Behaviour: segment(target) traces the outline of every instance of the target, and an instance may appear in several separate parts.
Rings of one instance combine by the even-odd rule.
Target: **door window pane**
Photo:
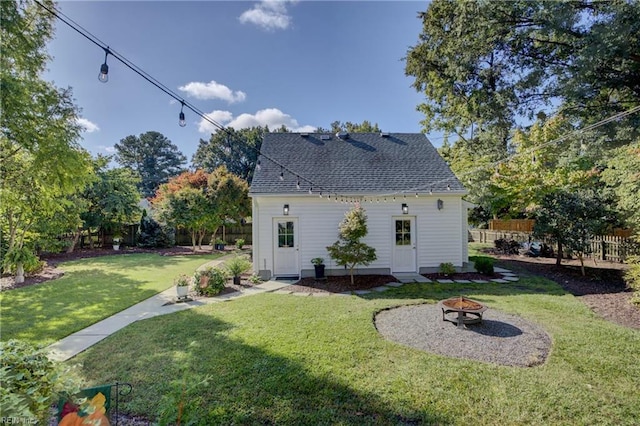
[[[395,242],[397,246],[411,245],[411,220],[396,220],[395,227],[396,230],[395,235]]]
[[[278,223],[278,247],[282,248],[285,247],[294,247],[294,222],[290,221],[286,222],[282,222]]]

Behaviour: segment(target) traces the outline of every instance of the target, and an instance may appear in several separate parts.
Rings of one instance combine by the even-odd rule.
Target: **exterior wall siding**
[[[361,203],[367,214],[368,235],[362,240],[376,249],[377,260],[367,267],[360,267],[359,271],[365,270],[378,273],[390,273],[392,268],[394,240],[394,217],[402,218],[401,203],[409,204],[409,213],[406,217],[415,217],[416,235],[417,265],[420,270],[435,269],[443,262],[451,262],[459,268],[467,261],[462,242],[461,215],[466,215],[460,195],[433,194],[433,196],[409,197],[398,197],[394,202],[389,196],[386,203],[383,198],[378,202],[367,202]],[[299,264],[303,276],[313,275],[313,267],[310,260],[315,257],[324,257],[327,275],[336,275],[345,273],[344,268],[337,265],[329,256],[326,247],[334,243],[338,238],[338,225],[354,204],[337,203],[317,196],[294,196],[290,197],[270,196],[253,196],[253,230],[254,270],[264,277],[272,275],[274,261],[273,252],[273,218],[287,218],[283,214],[284,203],[289,205],[289,218],[296,218],[299,224],[297,229]],[[443,200],[443,210],[437,210],[437,199]]]

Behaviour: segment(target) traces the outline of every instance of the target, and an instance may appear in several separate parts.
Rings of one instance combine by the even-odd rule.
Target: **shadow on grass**
[[[183,403],[182,423],[205,425],[235,424],[447,424],[452,421],[433,412],[417,411],[396,412],[389,401],[383,400],[377,393],[352,387],[341,371],[334,371],[305,358],[314,355],[295,349],[290,357],[282,354],[288,352],[273,349],[276,345],[245,336],[241,333],[252,333],[250,322],[242,325],[240,335],[235,327],[199,310],[189,310],[178,314],[137,322],[105,340],[78,357],[85,375],[94,383],[125,381],[134,383],[134,391],[124,406],[124,410],[154,420],[164,410],[167,424],[175,424],[178,406]],[[208,378],[201,386],[190,386]],[[280,342],[286,346],[287,340]]]
[[[487,302],[486,296],[508,296],[532,294],[561,295],[569,294],[556,283],[540,277],[521,277],[520,281],[505,283],[440,283],[436,282],[424,283],[407,283],[400,287],[381,292],[371,293],[359,296],[365,299],[424,299],[434,302],[457,296],[463,295],[471,298],[478,297],[479,301]]]
[[[130,306],[137,300],[143,300],[154,295],[158,291],[143,288],[147,283],[127,278],[117,273],[106,273],[100,269],[84,269],[81,279],[67,276],[57,280],[26,288],[4,295],[2,306],[2,340],[17,338],[35,342],[49,342],[57,340],[103,319]],[[108,283],[108,285],[100,286],[92,285],[96,281]],[[134,292],[136,300],[131,300]]]

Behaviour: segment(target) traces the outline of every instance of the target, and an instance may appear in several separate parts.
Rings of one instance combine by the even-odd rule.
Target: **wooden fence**
[[[223,239],[227,244],[232,245],[239,239],[244,239],[247,246],[252,244],[252,223],[248,223],[244,225],[227,226],[219,228],[215,239]],[[176,232],[176,245],[191,245],[192,243],[190,233],[184,229],[178,229]],[[203,244],[207,245],[211,243],[212,234],[207,234],[203,240]]]
[[[501,231],[524,232],[532,232],[535,224],[535,219],[494,219],[489,221],[489,230]]]
[[[620,262],[624,262],[626,258],[632,255],[640,254],[640,245],[630,238],[606,235],[594,237],[591,242],[591,252],[585,257],[601,260],[606,260]],[[473,242],[492,243],[499,238],[512,239],[521,242],[526,242],[533,240],[531,233],[523,232],[474,229],[470,230],[470,232]],[[554,249],[556,245],[551,245]]]

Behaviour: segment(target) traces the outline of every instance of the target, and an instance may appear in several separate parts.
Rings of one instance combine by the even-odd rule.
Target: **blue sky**
[[[318,126],[329,128],[331,121],[377,122],[382,130],[392,132],[420,132],[422,116],[415,108],[424,98],[411,87],[412,79],[404,75],[404,57],[408,49],[417,43],[421,28],[418,12],[426,10],[428,2],[354,1],[171,2],[157,1],[133,2],[63,2],[57,4],[60,10],[113,49],[223,125],[237,128],[268,124],[272,129],[283,124],[295,131],[308,131]],[[60,87],[71,86],[85,126],[82,145],[95,155],[113,153],[113,145],[125,137],[154,130],[164,134],[191,160],[200,139],[208,139],[213,129],[190,111],[186,111],[187,127],[178,127],[179,104],[110,56],[109,61],[109,82],[101,84],[97,77],[105,55],[102,50],[58,20],[54,39],[48,47],[53,58],[44,77]],[[439,147],[442,137],[431,134],[432,143]]]

